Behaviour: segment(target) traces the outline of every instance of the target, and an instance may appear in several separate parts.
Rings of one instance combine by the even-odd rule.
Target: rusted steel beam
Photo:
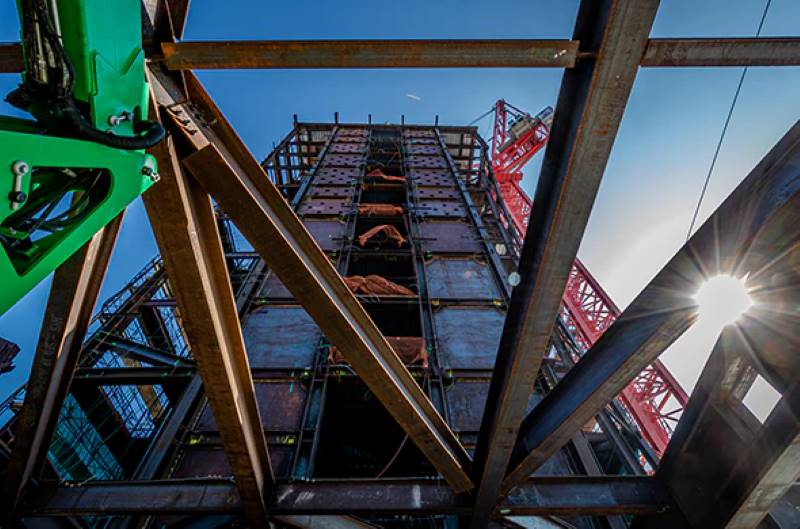
[[[797,226],[800,221],[800,122],[798,122],[750,173],[696,233],[643,290],[598,341],[524,420],[512,457],[509,475],[502,486],[505,491],[520,483],[568,441],[571,436],[609,402],[646,366],[650,364],[696,320],[696,310],[693,295],[705,280],[719,274],[743,276],[747,273],[767,290],[780,278],[771,273],[780,261],[795,262],[798,235]],[[781,328],[796,329],[796,323],[779,327],[771,326],[772,332],[763,331],[765,343],[787,343],[776,331]],[[761,353],[756,360],[774,373],[784,357],[773,358]],[[800,371],[787,369],[783,361],[784,372],[796,379]],[[775,312],[797,310],[789,304]],[[783,336],[791,336],[791,331],[783,331]],[[705,450],[714,450],[711,444]]]
[[[169,5],[169,10],[175,38],[180,39],[182,38],[187,20],[190,6],[190,0],[167,0]]]
[[[185,74],[192,105],[186,103],[177,87],[155,69],[151,79],[159,102],[167,108],[196,152],[184,158],[183,163],[235,224],[269,266],[304,307],[331,342],[339,348],[365,383],[440,473],[458,492],[473,488],[468,475],[469,456],[441,416],[416,382],[322,251],[192,74]]]
[[[189,347],[195,360],[227,455],[242,497],[245,513],[250,524],[255,527],[264,525],[266,519],[265,492],[274,481],[235,301],[231,287],[213,208],[209,196],[182,171],[172,139],[168,138],[152,150],[158,161],[161,180],[152,192],[145,193],[143,198],[174,294]]]
[[[641,62],[642,67],[718,67],[722,66],[733,67],[756,66],[800,66],[800,37],[783,37],[781,38],[712,38],[690,39],[650,39]]]
[[[174,42],[182,38],[188,15],[190,0],[142,0],[143,13],[142,20],[142,37],[143,45],[148,56],[161,54],[160,46],[161,42]]]
[[[528,479],[524,484],[500,502],[497,512],[505,516],[550,515],[615,516],[635,514],[648,515],[663,513],[669,509],[670,501],[669,496],[656,480],[648,476],[543,476]]]
[[[180,367],[176,366],[162,367],[143,367],[128,366],[115,368],[80,368],[76,370],[71,384],[90,384],[100,386],[124,385],[133,386],[147,386],[185,383],[187,379],[193,376],[195,371],[194,367]]]
[[[576,59],[577,42],[565,40],[508,40],[315,40],[293,41],[221,41],[162,43],[165,64],[171,69],[291,68],[441,68],[464,67],[476,68],[497,67],[573,67]]]
[[[239,495],[232,481],[216,479],[187,479],[115,482],[93,482],[70,487],[49,484],[21,504],[21,513],[53,516],[151,514],[236,513],[241,507]],[[397,479],[316,480],[308,482],[277,483],[268,501],[270,512],[277,515],[405,515],[462,514],[469,511],[469,505],[442,480]],[[554,515],[559,514],[582,515],[644,514],[661,513],[668,509],[669,499],[655,479],[645,476],[558,477],[532,477],[520,490],[501,504],[499,510],[506,515]]]
[[[53,280],[21,411],[17,418],[12,451],[4,478],[0,503],[0,513],[11,515],[30,478],[38,476],[46,460],[49,443],[65,398],[68,392],[71,378],[78,361],[82,343],[85,337],[122,221],[124,212],[109,223],[78,251],[56,270]]]
[[[16,73],[24,71],[24,64],[22,46],[18,43],[0,43],[0,73]]]
[[[593,55],[578,52],[579,42],[567,40],[335,40],[289,41],[195,41],[173,42],[167,33],[171,26],[178,32],[182,31],[181,21],[186,21],[181,1],[170,3],[175,14],[167,15],[153,0],[149,3],[155,20],[149,18],[144,36],[149,58],[165,61],[170,69],[209,69],[376,68],[418,68],[553,67],[568,68]],[[641,67],[730,67],[753,66],[800,66],[800,39],[793,37],[775,38],[667,38],[651,39],[641,59]],[[19,43],[0,43],[0,73],[14,73],[23,71],[22,49]]]
[[[580,6],[572,39],[582,42],[580,51],[599,58],[582,60],[576,68],[564,72],[554,121],[534,199],[535,204],[525,237],[518,271],[522,279],[513,292],[499,347],[476,450],[473,478],[479,482],[471,528],[486,527],[495,505],[522,419],[525,413],[544,354],[548,347],[569,274],[574,262],[615,139],[660,0],[603,2],[584,0]]]

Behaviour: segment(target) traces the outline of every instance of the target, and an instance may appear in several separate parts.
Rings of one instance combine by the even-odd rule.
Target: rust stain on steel
[[[641,62],[642,67],[697,67],[720,66],[783,66],[800,65],[800,38],[792,37],[790,38],[731,38],[667,39],[650,39]]]
[[[273,41],[214,41],[161,43],[166,66],[171,69],[290,68],[408,68],[473,67],[548,67],[569,68],[574,66],[578,45],[577,41],[563,40],[531,40],[521,39],[487,40],[335,40]]]

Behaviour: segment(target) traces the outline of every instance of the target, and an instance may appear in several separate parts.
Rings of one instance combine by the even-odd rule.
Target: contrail
[[[416,101],[420,101],[422,98],[419,96],[411,93],[407,93],[406,96],[407,97],[411,99]]]

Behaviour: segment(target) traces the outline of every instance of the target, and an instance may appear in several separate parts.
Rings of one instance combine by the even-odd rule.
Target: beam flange
[[[641,67],[733,67],[756,66],[800,66],[800,38],[762,38],[749,38],[650,39],[641,61]]]
[[[130,385],[141,386],[163,385],[184,382],[195,373],[194,367],[180,367],[176,366],[164,367],[144,367],[130,366],[115,368],[81,368],[76,371],[72,380],[72,384],[88,384],[100,386]]]
[[[750,272],[751,279],[793,253],[789,252],[800,216],[800,122],[798,122],[751,172],[695,234],[642,291],[598,341],[524,420],[511,461],[511,470],[502,487],[507,490],[520,483],[570,439],[572,435],[617,395],[643,369],[650,364],[696,320],[696,308],[693,296],[704,280],[723,273],[741,277]]]
[[[577,42],[565,40],[532,40],[511,39],[507,40],[342,40],[186,42],[161,44],[166,66],[172,70],[203,69],[221,69],[374,68],[523,67],[573,67],[576,59]]]
[[[158,161],[161,181],[143,198],[175,297],[188,344],[197,365],[219,431],[220,437],[242,497],[245,514],[250,524],[256,527],[266,523],[265,490],[272,484],[273,476],[243,337],[213,209],[210,199],[182,170],[171,137],[152,149]]]
[[[79,359],[82,342],[85,337],[122,221],[124,213],[116,217],[56,270],[50,292],[22,408],[15,429],[15,441],[4,479],[0,511],[11,515],[29,478],[37,476],[46,460],[50,439],[55,428],[63,402],[69,390],[71,377]]]
[[[240,498],[235,485],[230,480],[210,479],[185,479],[117,482],[93,482],[70,487],[48,484],[21,505],[21,513],[47,516],[162,514],[236,513],[241,507]],[[455,515],[469,512],[469,504],[443,481],[434,479],[351,479],[302,481],[276,484],[268,502],[270,513],[278,515]],[[533,477],[503,503],[499,510],[505,515],[583,515],[646,514],[662,513],[669,508],[669,499],[653,477],[614,476],[582,477]]]
[[[509,40],[487,39],[466,41],[458,40],[406,40],[222,41],[203,41],[163,42],[163,49],[151,49],[155,28],[149,18],[144,37],[149,59],[167,62],[172,69],[224,69],[371,68],[421,68],[552,67],[571,68],[584,59],[593,58],[593,54],[577,52],[579,42],[567,40]],[[731,67],[754,66],[800,66],[800,40],[796,37],[774,38],[669,38],[651,39],[641,61],[641,67]],[[19,43],[0,43],[0,73],[18,73],[24,69],[22,49]],[[174,15],[166,15],[166,11],[157,11],[155,23],[160,35],[177,22],[183,14],[176,5]],[[156,0],[148,0],[149,4],[158,4]]]
[[[598,58],[584,60],[575,68],[565,71],[558,100],[557,109],[534,199],[535,204],[525,236],[519,270],[522,280],[514,290],[503,330],[476,451],[474,476],[479,485],[471,527],[480,529],[488,524],[530,396],[562,302],[563,292],[590,214],[638,68],[658,6],[659,0],[627,0],[615,2],[596,2],[588,0],[581,3],[572,39],[582,42],[580,50]]]

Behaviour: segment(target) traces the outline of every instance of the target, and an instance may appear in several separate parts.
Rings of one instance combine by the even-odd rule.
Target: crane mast
[[[524,167],[531,158],[544,147],[549,138],[553,115],[553,107],[547,107],[534,117],[501,99],[495,103],[493,133],[491,145],[492,160],[491,165],[502,196],[518,232],[522,234],[526,231],[533,204],[531,199],[520,186]],[[620,394],[620,400],[637,424],[643,437],[659,455],[663,454],[679,417],[688,400],[688,396],[661,361],[657,360],[640,374]],[[570,272],[562,302],[560,317],[583,353],[593,345],[620,314],[620,310],[581,261],[576,259]]]

